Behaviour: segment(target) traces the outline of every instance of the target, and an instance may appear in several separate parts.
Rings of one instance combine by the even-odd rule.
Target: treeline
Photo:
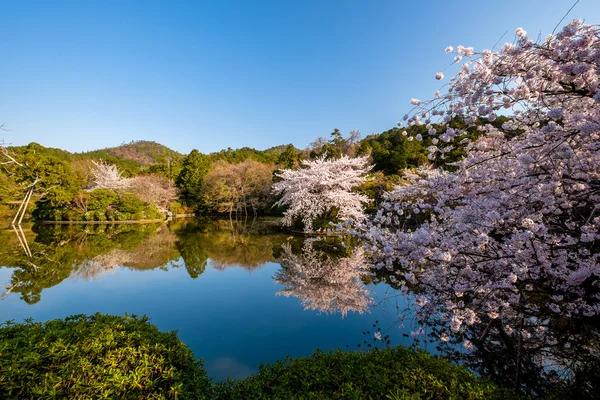
[[[446,154],[446,160],[429,161],[427,148],[432,145],[425,126],[413,126],[406,129],[394,128],[380,134],[373,134],[361,139],[358,131],[352,131],[345,137],[337,128],[326,138],[320,137],[302,151],[290,144],[278,146],[265,150],[257,150],[252,148],[226,149],[207,155],[194,149],[186,156],[157,143],[144,141],[133,142],[117,147],[77,154],[32,143],[26,146],[2,148],[6,161],[15,160],[3,164],[0,173],[0,212],[6,213],[8,207],[18,207],[29,186],[34,185],[35,189],[32,202],[36,204],[34,218],[57,220],[93,220],[156,219],[161,212],[210,214],[219,213],[252,215],[277,213],[282,211],[272,207],[276,200],[270,189],[278,170],[299,168],[301,161],[321,157],[336,158],[343,155],[354,156],[370,154],[373,166],[372,178],[358,189],[373,199],[376,206],[385,191],[390,190],[404,170],[433,163],[437,166],[452,168],[449,164],[463,156],[460,149]],[[101,187],[96,183],[98,163],[116,166],[120,179],[129,180],[127,185],[119,188]],[[466,129],[466,124],[459,117],[449,123],[454,129]],[[475,137],[479,132],[476,126],[468,129],[468,136]],[[499,117],[494,123],[500,125],[505,121]],[[103,192],[92,193],[99,188],[108,189]]]

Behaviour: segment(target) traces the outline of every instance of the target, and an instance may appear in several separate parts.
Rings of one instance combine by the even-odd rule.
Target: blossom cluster
[[[134,180],[130,178],[124,178],[116,165],[106,163],[101,160],[98,162],[91,160],[94,166],[90,171],[93,177],[93,189],[110,189],[114,190],[125,189],[133,185]]]
[[[290,226],[296,217],[301,217],[306,232],[311,232],[313,227],[313,221],[334,208],[337,209],[337,218],[344,220],[350,218],[357,220],[362,220],[366,217],[363,212],[363,204],[369,201],[368,196],[351,191],[365,181],[367,172],[371,169],[367,157],[354,157],[343,156],[337,159],[327,159],[323,157],[313,160],[304,160],[301,168],[296,170],[286,169],[276,175],[282,180],[272,185],[273,192],[281,197],[275,205],[280,206],[290,206],[284,214],[283,223]]]
[[[551,321],[596,318],[600,315],[600,75],[600,28],[575,20],[540,43],[533,42],[522,28],[517,29],[515,42],[505,44],[500,51],[485,50],[478,52],[462,46],[446,49],[446,53],[456,53],[455,62],[467,59],[456,76],[451,79],[445,94],[437,93],[432,101],[410,100],[416,108],[403,119],[407,125],[439,124],[443,129],[428,127],[433,145],[429,149],[431,160],[452,150],[451,142],[464,147],[466,158],[454,164],[456,171],[448,172],[424,167],[407,175],[410,185],[396,187],[387,197],[374,218],[361,228],[373,268],[392,271],[400,288],[417,284],[422,295],[417,316],[424,320],[435,316],[446,325],[441,335],[464,333],[469,326],[485,323],[507,335],[519,335],[523,343],[535,338],[546,346],[564,347],[576,342],[576,337],[549,329]],[[461,139],[468,132],[448,127],[454,118],[462,118],[467,125],[479,126],[478,140]],[[511,115],[501,127],[493,123],[499,115]],[[595,351],[585,346],[582,353]]]

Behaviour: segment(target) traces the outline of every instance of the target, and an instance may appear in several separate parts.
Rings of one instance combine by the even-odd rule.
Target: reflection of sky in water
[[[380,307],[364,315],[349,313],[343,320],[340,314],[329,315],[315,311],[304,311],[297,298],[274,295],[283,288],[271,279],[281,266],[276,263],[268,263],[263,267],[250,271],[240,268],[214,269],[210,261],[205,273],[192,280],[184,268],[173,268],[167,271],[158,269],[141,271],[119,268],[113,273],[101,275],[94,280],[68,279],[56,286],[44,290],[40,302],[30,305],[19,299],[19,294],[11,293],[0,304],[0,321],[11,319],[20,321],[28,317],[41,321],[80,313],[91,314],[97,312],[121,315],[126,313],[145,314],[162,330],[178,330],[180,339],[194,350],[195,355],[205,360],[209,375],[216,379],[241,378],[257,370],[259,364],[273,362],[286,356],[307,356],[317,348],[325,349],[344,348],[348,345],[353,348],[364,340],[373,344],[372,336],[366,337],[361,332],[373,329],[373,323],[378,319],[380,328],[384,329],[394,324],[395,309],[389,306],[385,314]],[[389,330],[393,344],[408,344],[410,339],[401,337],[402,331],[396,325]],[[384,284],[372,287],[376,303],[383,299],[387,288]],[[11,270],[0,267],[0,283],[10,282]],[[182,266],[182,259],[175,263]]]

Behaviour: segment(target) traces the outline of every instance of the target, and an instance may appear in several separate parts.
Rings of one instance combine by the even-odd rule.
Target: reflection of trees
[[[178,230],[178,235],[179,239],[176,245],[183,260],[188,273],[192,279],[195,279],[205,271],[207,264],[208,257],[204,249],[200,244],[201,243],[200,239],[203,229],[191,225],[187,225],[182,229]]]
[[[136,246],[130,249],[116,248],[107,253],[98,255],[81,263],[73,272],[74,277],[85,279],[94,279],[103,274],[120,266],[127,267],[138,270],[148,270],[163,267],[180,257],[175,245],[178,237],[164,225],[160,225],[151,235]]]
[[[273,248],[280,246],[285,240],[285,236],[272,234],[263,226],[241,221],[218,220],[203,224],[189,223],[178,229],[177,233],[179,238],[177,245],[191,276],[203,272],[210,258],[214,269],[223,270],[230,267],[240,267],[250,270],[256,269],[273,260]]]
[[[304,308],[328,312],[339,312],[344,316],[350,311],[361,313],[368,311],[373,302],[369,292],[360,279],[368,272],[363,252],[361,248],[354,249],[349,256],[339,258],[333,257],[315,249],[311,241],[306,241],[300,253],[295,254],[289,244],[284,244],[282,248],[281,261],[282,269],[275,274],[274,280],[286,288],[276,293],[287,297],[292,296],[299,298]]]
[[[0,282],[6,285],[5,293],[17,293],[28,303],[38,302],[43,290],[59,284],[67,278],[94,279],[121,266],[139,270],[145,270],[165,267],[182,257],[190,277],[196,278],[203,273],[210,258],[214,267],[220,270],[233,266],[237,266],[251,270],[257,268],[274,259],[272,249],[277,248],[287,239],[284,235],[273,235],[269,227],[261,223],[238,223],[230,221],[213,221],[202,224],[188,222],[182,226],[174,224],[170,228],[159,224],[137,225],[34,225],[32,231],[25,229],[23,234],[17,235],[11,230],[0,231],[0,239],[5,245],[0,250],[0,265],[14,269],[9,282]],[[22,240],[27,240],[28,251],[23,247]]]
[[[22,299],[30,304],[38,302],[44,289],[57,285],[74,273],[81,277],[92,278],[97,276],[115,265],[114,251],[137,251],[138,258],[146,261],[151,258],[146,255],[151,254],[148,249],[137,249],[144,241],[157,233],[157,225],[136,225],[52,226],[34,226],[33,230],[37,235],[34,240],[28,239],[31,257],[18,248],[18,244],[9,245],[16,240],[6,240],[7,245],[2,251],[2,265],[14,269],[11,280],[7,285],[7,292],[19,293]],[[3,231],[1,236],[10,235],[11,231]],[[154,248],[150,243],[149,247]]]

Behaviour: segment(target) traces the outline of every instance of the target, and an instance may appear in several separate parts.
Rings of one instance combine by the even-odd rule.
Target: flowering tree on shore
[[[334,208],[337,210],[337,218],[344,220],[351,218],[355,220],[362,220],[366,217],[363,212],[363,204],[369,201],[367,196],[351,191],[366,180],[366,175],[371,168],[368,162],[368,157],[360,157],[352,158],[345,155],[337,159],[326,159],[322,157],[312,161],[308,160],[302,161],[302,168],[295,170],[285,169],[276,175],[282,180],[273,184],[273,193],[282,197],[274,204],[278,206],[290,206],[284,214],[283,223],[290,226],[296,217],[301,217],[305,232],[313,232],[313,222]]]
[[[432,145],[429,149],[429,159],[441,159],[456,146],[463,146],[467,154],[454,172],[423,168],[407,176],[412,184],[397,187],[389,194],[374,219],[363,227],[362,234],[374,267],[391,271],[391,279],[405,294],[412,285],[418,285],[421,291],[415,298],[419,322],[439,324],[438,337],[445,342],[451,336],[462,337],[464,346],[469,349],[493,336],[515,355],[514,385],[519,386],[522,355],[527,347],[541,349],[539,362],[562,362],[551,355],[559,352],[571,361],[598,360],[598,330],[567,330],[567,326],[582,326],[600,315],[600,30],[576,20],[540,43],[533,42],[522,28],[517,29],[515,43],[506,43],[500,51],[485,50],[478,52],[468,47],[447,48],[445,52],[455,54],[454,63],[464,62],[459,72],[450,82],[445,93],[436,92],[432,101],[410,100],[415,107],[401,125],[427,125]],[[467,125],[483,122],[478,140],[472,141],[465,138],[466,131],[453,129],[446,125],[456,117],[463,118]],[[500,114],[512,115],[500,128],[491,124]],[[482,326],[477,337],[469,333],[469,326]],[[431,127],[433,123],[441,124],[442,129]],[[556,372],[555,365],[544,372]],[[444,79],[443,73],[438,73],[435,78]]]
[[[160,208],[167,209],[170,201],[175,201],[178,196],[178,189],[166,178],[159,175],[141,175],[135,177],[130,185],[134,193],[144,202],[155,204]]]
[[[132,179],[123,178],[121,173],[116,165],[106,163],[101,160],[98,162],[92,160],[93,166],[90,172],[91,172],[93,179],[93,189],[109,189],[116,190],[129,188],[133,183]]]

